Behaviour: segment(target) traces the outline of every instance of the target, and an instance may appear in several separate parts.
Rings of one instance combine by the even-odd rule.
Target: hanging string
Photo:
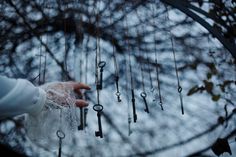
[[[102,61],[101,60],[100,47],[100,43],[98,35],[98,17],[99,19],[98,10],[96,7],[97,12],[96,17],[96,25],[97,29],[96,32],[96,53],[95,60],[96,70],[95,77],[97,96],[97,105],[96,103],[93,107],[93,110],[97,112],[98,124],[98,131],[95,131],[95,136],[98,137],[103,138],[102,126],[101,121],[101,114],[103,110],[103,105],[100,104],[100,91],[102,88],[102,77],[103,67],[105,66],[106,62]],[[100,72],[100,77],[99,77],[98,73]],[[99,70],[100,68],[100,71]]]
[[[151,94],[154,95],[155,87],[154,89],[153,82],[151,74],[151,71],[150,62],[149,58],[147,54],[148,49],[147,48],[147,44],[145,44],[144,45],[144,51],[145,59],[147,60],[146,64],[148,71],[149,80],[150,84],[150,89],[152,90],[149,90],[153,93]],[[143,20],[140,18],[141,16],[137,10],[135,10],[135,11],[137,15],[137,19],[138,17],[140,24],[141,22],[141,26],[143,31],[142,33],[143,37],[145,39],[145,33],[144,29],[145,31],[145,25],[143,24]],[[144,41],[144,44],[145,42],[145,40]]]
[[[154,44],[155,58],[155,62],[156,76],[158,87],[159,103],[159,104],[161,108],[161,110],[164,110],[163,105],[161,90],[161,87],[159,75],[158,61],[157,52],[157,48],[156,43],[157,39],[156,38],[156,34],[154,30]],[[156,26],[155,17],[155,9],[156,8],[152,7],[153,17],[153,26]]]
[[[85,84],[88,84],[88,74],[87,76],[88,70],[88,51],[86,51],[85,56]]]
[[[147,95],[145,88],[144,77],[144,71],[142,61],[140,61],[139,64],[141,73],[141,77],[142,91],[140,94],[140,95],[143,99],[145,107],[144,111],[148,113],[149,113],[149,110],[146,99]],[[138,51],[139,57],[142,58],[141,50],[139,49],[141,49],[140,46],[141,44],[139,39],[138,41],[138,46],[139,44]],[[139,31],[137,27],[137,36],[139,36]]]
[[[61,126],[62,128],[62,109],[60,109],[60,115],[59,124],[60,126],[56,133],[57,136],[59,140],[58,156],[59,157],[61,157],[62,147],[62,141],[65,137],[65,133],[63,132]]]
[[[155,67],[156,71],[157,78],[156,76],[157,80],[158,88],[159,102],[160,107],[161,105],[161,110],[164,110],[163,105],[162,97],[160,83],[159,74],[158,63],[157,56],[156,47],[156,43],[155,45],[155,49],[154,47],[155,53],[155,66],[156,68]],[[156,39],[153,40],[156,41]]]
[[[45,82],[46,65],[46,52],[43,56],[42,50],[43,52],[43,46],[44,45],[40,44],[39,53],[40,54],[36,56],[39,56],[39,73],[37,77],[36,78],[38,77],[38,85],[44,84]],[[46,5],[44,1],[42,4],[43,8],[47,8],[47,3]],[[44,67],[42,68],[42,58],[44,55]],[[40,38],[40,41],[44,41],[43,40],[42,36],[38,37]],[[42,76],[42,71],[43,69],[43,74]],[[47,40],[46,42],[47,45]],[[47,35],[46,38],[47,39]]]
[[[98,74],[99,72],[98,61],[99,63],[98,58],[99,60],[98,53],[98,45],[99,47],[98,40],[98,31],[96,28],[95,32],[96,36],[96,41],[95,56],[95,82],[97,90],[98,88],[98,84],[99,80],[98,76],[99,78]],[[95,26],[99,25],[97,23],[97,21],[96,8],[96,4],[94,0],[93,16],[94,14],[95,18]]]
[[[98,9],[96,5],[96,2],[94,2],[95,4],[95,8],[94,12],[95,10],[96,22],[96,28],[97,26],[96,33],[96,54],[95,61],[96,59],[95,63],[96,67],[96,72],[95,76],[96,74],[95,78],[96,77],[97,97],[97,104],[100,104],[99,101],[100,103],[99,98],[99,79],[102,79],[100,78],[99,77],[99,67],[98,65],[101,60],[100,47],[100,41],[98,35],[98,19],[99,21],[98,16]]]
[[[67,6],[66,2],[64,5],[61,0],[59,0],[58,5],[60,6],[58,6],[61,11],[62,11],[63,15],[63,23],[64,31],[63,29],[64,33],[64,41],[65,39],[64,46],[64,64],[63,62],[65,69],[65,70],[62,74],[63,80],[66,81],[68,80],[68,78],[66,74],[68,72],[67,69],[67,44],[66,33],[67,29],[66,18],[66,12]],[[63,4],[63,8],[62,6]]]
[[[100,1],[98,1],[98,6],[99,8],[96,7],[96,28],[97,26],[96,33],[96,38],[97,36],[96,43],[96,54],[97,62],[96,60],[97,64],[97,70],[98,70],[99,67],[99,71],[97,71],[97,73],[98,77],[97,88],[101,90],[103,86],[102,83],[103,85],[103,70],[106,64],[106,62],[101,60],[101,55],[100,40],[100,34],[101,36],[99,29],[100,29],[99,26],[100,15],[99,12],[100,5]],[[99,76],[98,74],[99,73]]]
[[[182,115],[184,115],[184,110],[183,101],[182,92],[182,88],[181,86],[179,77],[177,64],[176,59],[176,54],[174,46],[173,37],[173,33],[172,35],[171,30],[168,30],[169,34],[170,34],[171,44],[172,51],[174,60],[174,64],[175,70],[177,81],[178,90],[180,101]],[[169,17],[168,8],[166,7],[167,12],[167,16],[166,17],[168,21],[170,21]]]
[[[125,62],[126,78],[126,91],[127,95],[126,93],[127,104],[127,108],[128,122],[128,134],[129,136],[133,133],[132,132],[131,126],[132,120],[130,112],[130,106],[129,99],[130,101],[129,95],[129,91],[128,93],[129,89],[129,85],[128,87],[129,83],[129,61],[128,63],[127,58],[125,54],[124,57],[125,55],[124,59],[125,57]]]
[[[41,83],[44,84],[46,81],[46,76],[47,62],[47,54],[45,51],[44,56],[44,61],[43,74],[43,78]],[[49,23],[50,16],[51,14],[50,15],[51,11],[51,9],[48,9],[48,13],[47,13],[49,17],[47,19]],[[49,5],[51,4],[47,3],[45,4],[44,5],[44,9],[46,5],[46,8],[50,8]],[[46,33],[46,45],[49,45],[47,44],[48,42],[48,36]]]
[[[127,50],[129,54],[128,57],[129,68],[130,76],[131,92],[131,97],[132,95],[131,101],[132,99],[133,113],[133,120],[135,124],[137,120],[136,108],[135,99],[134,87],[134,83],[132,73],[131,57],[131,52],[129,46],[128,31],[128,27],[127,16],[125,19],[125,27],[126,31],[125,29],[126,38]]]
[[[41,73],[42,59],[42,45],[40,46],[39,59],[40,60],[39,67],[39,75],[38,73],[39,78],[38,81],[38,85],[41,85]],[[41,36],[40,39],[42,40]]]
[[[116,91],[117,101],[120,102],[121,102],[121,100],[120,96],[121,94],[120,95],[119,84],[119,69],[116,56],[115,52],[116,54],[115,50],[114,43],[113,35],[111,33],[112,43],[112,48],[113,56],[115,71],[115,77]],[[110,24],[112,24],[112,20],[110,15]]]

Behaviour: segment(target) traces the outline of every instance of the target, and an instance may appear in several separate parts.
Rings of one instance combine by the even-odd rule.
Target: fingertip
[[[75,88],[82,89],[90,90],[92,88],[88,85],[83,83],[77,83],[75,86]]]
[[[89,105],[88,102],[87,102],[83,100],[77,100],[75,104],[76,104],[77,107],[87,107]]]

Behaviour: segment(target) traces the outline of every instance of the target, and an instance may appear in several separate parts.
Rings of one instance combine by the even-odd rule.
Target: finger
[[[79,89],[83,89],[90,90],[91,89],[90,86],[87,85],[83,83],[76,83],[74,84],[74,88],[75,90]]]
[[[79,94],[78,95],[78,96],[83,97],[83,93],[78,89],[76,91],[74,88],[75,93]]]
[[[81,99],[77,99],[75,104],[76,104],[77,107],[84,107],[88,106],[88,102],[86,102],[86,101]]]

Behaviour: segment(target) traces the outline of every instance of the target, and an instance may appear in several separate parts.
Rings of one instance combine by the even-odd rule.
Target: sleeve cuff
[[[42,111],[46,101],[46,92],[42,89],[38,87],[39,94],[37,102],[35,103],[34,108],[28,113],[31,115],[36,115],[40,113]]]

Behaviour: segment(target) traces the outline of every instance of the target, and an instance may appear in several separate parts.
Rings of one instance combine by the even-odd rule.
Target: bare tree
[[[99,48],[96,41],[101,40],[99,45],[102,59],[107,62],[104,73],[104,92],[101,101],[103,101],[105,110],[103,114],[105,129],[105,135],[104,142],[95,141],[92,133],[85,147],[80,147],[86,151],[80,153],[85,156],[89,155],[106,156],[131,156],[166,155],[173,156],[175,151],[179,153],[177,156],[210,156],[209,150],[216,139],[212,134],[218,134],[222,128],[226,128],[223,136],[228,139],[235,137],[235,125],[233,121],[235,110],[235,102],[236,98],[235,91],[236,78],[235,65],[235,37],[236,33],[235,22],[235,1],[219,0],[215,1],[189,0],[179,2],[170,0],[147,0],[117,1],[101,0],[97,1],[91,0],[86,1],[66,0],[49,0],[45,1],[37,0],[6,0],[1,2],[0,17],[0,68],[1,74],[13,77],[23,77],[39,85],[54,80],[78,80],[94,85],[95,61],[95,50]],[[126,75],[131,76],[128,71],[127,61],[131,64],[138,114],[138,123],[132,126],[134,132],[131,136],[127,136],[127,104],[131,103],[131,94],[129,90],[130,82],[126,80]],[[147,116],[143,109],[143,98],[139,96],[142,88],[146,90],[149,107],[151,111]],[[117,74],[119,74],[119,83],[122,102],[122,106],[117,105],[115,91]],[[188,10],[193,10],[202,20],[209,21],[207,24],[212,27],[207,27],[193,16],[189,17],[182,13],[178,9],[190,16]],[[185,116],[181,116],[179,94],[182,94]],[[72,151],[63,151],[65,156],[75,156],[77,148]],[[21,125],[14,125],[12,133],[2,133],[1,137],[8,137]],[[47,146],[37,146],[47,152],[52,153]],[[91,94],[89,98],[91,103],[95,103],[95,95]],[[162,99],[164,111],[159,107],[159,99]],[[114,61],[110,58],[115,58],[118,67],[114,66]],[[157,92],[157,96],[151,94],[153,89]],[[181,148],[186,148],[186,152],[180,153]],[[27,150],[27,146],[23,144],[22,149]],[[20,135],[24,137],[25,132],[21,131]],[[7,138],[1,142],[9,143]],[[73,144],[80,146],[79,141]],[[199,146],[202,141],[208,141],[203,144]],[[91,119],[91,125],[96,123]],[[6,122],[1,125],[4,129]],[[112,150],[107,152],[106,148]]]

